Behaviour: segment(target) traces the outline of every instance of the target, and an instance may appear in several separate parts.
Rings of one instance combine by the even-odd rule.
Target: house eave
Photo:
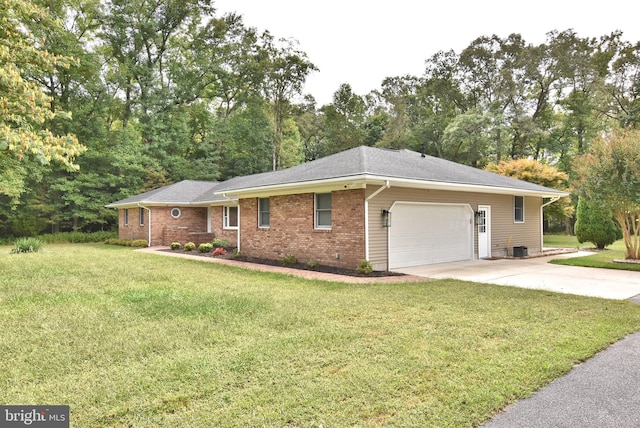
[[[543,191],[506,187],[460,183],[430,181],[393,177],[388,177],[365,174],[346,176],[327,179],[260,186],[245,188],[222,190],[214,194],[232,196],[240,198],[273,196],[298,193],[307,193],[364,188],[368,185],[383,185],[388,182],[394,187],[404,187],[434,190],[442,190],[464,192],[530,196],[546,198],[554,198],[570,195],[561,191]]]

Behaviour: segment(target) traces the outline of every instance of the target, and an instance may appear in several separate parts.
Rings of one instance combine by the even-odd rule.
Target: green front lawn
[[[410,426],[467,427],[482,423],[507,404],[528,395],[620,338],[640,329],[640,307],[630,303],[450,280],[400,284],[349,284],[314,281],[132,251],[128,248],[94,245],[48,245],[43,253],[10,255],[10,247],[0,247],[0,402],[7,404],[70,404],[73,427],[127,427],[364,426]]]
[[[626,255],[626,249],[623,240],[618,240],[604,250],[600,251],[596,251],[591,255],[581,257],[562,259],[553,259],[550,263],[563,265],[602,268],[623,270],[640,271],[640,264],[618,263],[613,262],[614,259],[624,259]],[[544,235],[544,245],[547,247],[572,248],[587,250],[593,250],[595,247],[590,243],[584,243],[580,244],[575,236],[561,235]]]

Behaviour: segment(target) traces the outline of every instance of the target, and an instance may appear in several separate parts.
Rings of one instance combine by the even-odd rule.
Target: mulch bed
[[[318,265],[311,268],[304,263],[298,263],[285,265],[279,260],[267,259],[243,256],[232,258],[233,248],[227,250],[227,254],[223,256],[213,256],[212,252],[201,253],[196,249],[192,251],[185,251],[182,249],[176,250],[166,249],[161,251],[178,254],[182,254],[197,257],[217,258],[226,259],[231,259],[236,261],[267,265],[272,266],[279,266],[294,269],[320,272],[355,277],[376,277],[405,276],[402,273],[386,271],[374,271],[369,274],[363,274],[354,269],[342,268],[324,265]]]

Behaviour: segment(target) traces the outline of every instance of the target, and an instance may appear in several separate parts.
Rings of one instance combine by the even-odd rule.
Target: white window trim
[[[139,224],[140,226],[144,226],[145,225],[144,220],[144,215],[145,209],[141,207],[140,209],[139,207]]]
[[[268,229],[270,228],[271,212],[271,203],[270,198],[258,198],[258,227],[262,229]],[[261,200],[263,199],[267,199],[269,202],[269,211],[268,209],[269,215],[269,223],[267,224],[262,224],[261,221],[262,217],[261,215],[263,212],[261,208]]]
[[[232,208],[236,208],[236,217],[237,215],[236,223],[239,224],[239,207],[237,206],[224,206],[223,209],[223,229],[228,230],[237,230],[239,226],[229,226],[229,209]]]
[[[177,207],[173,207],[175,208],[171,208],[170,213],[171,217],[175,219],[178,219],[181,215],[181,209]],[[174,210],[177,210],[178,214],[176,215],[174,215]]]
[[[129,224],[129,213],[128,208],[125,208],[124,211],[124,218],[123,223],[124,221],[124,226],[128,226]]]
[[[319,225],[318,222],[318,214],[317,201],[318,195],[327,194],[332,195],[330,191],[326,193],[318,193],[314,194],[314,229],[319,230],[332,230],[332,224],[327,226],[328,225]],[[330,211],[331,213],[331,223],[333,223],[333,217],[332,213],[333,209],[333,202],[331,197],[331,209],[329,210],[322,210],[325,211]]]
[[[519,224],[525,223],[525,200],[524,196],[518,195],[514,195],[513,202],[513,219],[514,223]],[[517,220],[516,217],[516,198],[518,197],[522,198],[522,220]]]

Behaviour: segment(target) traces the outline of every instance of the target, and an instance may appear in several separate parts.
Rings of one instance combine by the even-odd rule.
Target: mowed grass
[[[551,263],[563,265],[600,268],[636,271],[640,271],[640,264],[624,263],[619,263],[612,261],[615,259],[625,259],[626,255],[626,248],[623,240],[619,240],[602,250],[596,251],[591,255],[581,257],[551,260]],[[595,249],[594,245],[590,243],[584,243],[580,244],[575,236],[563,235],[544,235],[544,245],[551,247],[578,248],[579,249]]]
[[[640,307],[630,303],[455,281],[432,281],[398,284],[350,284],[315,281],[145,253],[102,245],[49,245],[42,253],[9,255],[9,247],[0,247],[0,402],[7,404],[69,404],[73,427],[346,427],[408,426],[466,427],[480,424],[509,403],[526,396],[625,335],[640,329]]]

